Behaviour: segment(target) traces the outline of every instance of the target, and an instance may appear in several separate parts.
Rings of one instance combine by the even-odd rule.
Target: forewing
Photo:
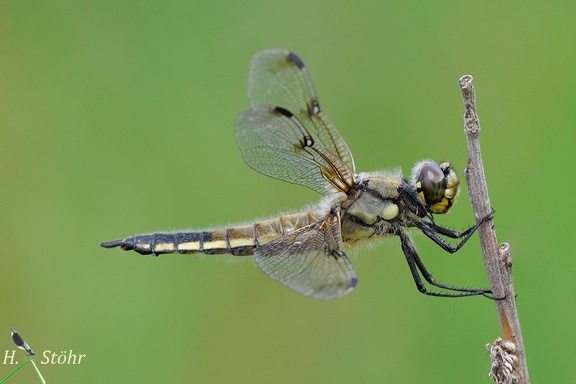
[[[295,53],[280,49],[262,50],[256,54],[251,63],[248,94],[251,106],[270,105],[279,106],[289,110],[300,118],[309,114],[311,108],[319,107],[318,97],[312,80],[307,68],[302,61]]]
[[[254,254],[256,262],[263,272],[275,280],[306,296],[322,299],[336,298],[345,295],[354,289],[358,282],[356,270],[342,250],[342,241],[340,231],[340,224],[336,215],[330,214],[325,220],[299,229],[262,246],[257,248]]]
[[[249,96],[252,107],[240,113],[236,122],[236,133],[238,145],[247,164],[258,171],[270,176],[292,183],[303,185],[324,194],[336,191],[346,191],[355,183],[355,170],[352,156],[346,144],[327,116],[321,109],[312,81],[306,68],[300,58],[291,52],[283,50],[264,50],[255,56],[252,63],[249,84]],[[306,174],[304,180],[297,179]],[[296,166],[301,168],[295,173]]]

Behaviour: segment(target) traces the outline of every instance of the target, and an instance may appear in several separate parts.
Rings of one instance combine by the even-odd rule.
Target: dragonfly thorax
[[[367,173],[360,176],[360,183],[355,185],[353,193],[349,194],[348,199],[342,205],[343,212],[342,219],[342,236],[349,241],[355,241],[371,237],[382,232],[378,230],[382,222],[387,223],[397,222],[399,217],[404,209],[401,205],[401,198],[398,187],[404,182],[400,175],[378,174]]]

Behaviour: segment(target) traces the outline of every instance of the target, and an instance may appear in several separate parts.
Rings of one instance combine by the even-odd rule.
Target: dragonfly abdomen
[[[131,250],[144,255],[155,255],[175,253],[188,254],[193,253],[216,254],[223,254],[227,253],[239,256],[253,254],[255,244],[253,235],[238,236],[234,228],[227,229],[195,232],[171,233],[157,233],[146,235],[137,235],[120,240],[112,241],[100,244],[104,247],[108,248],[119,247],[124,250]]]
[[[250,224],[242,225],[221,229],[192,232],[158,233],[143,235],[137,235],[123,239],[102,243],[101,247],[110,248],[119,247],[124,250],[131,250],[144,255],[157,255],[175,253],[187,254],[202,253],[210,255],[219,254],[231,254],[235,256],[252,255],[258,246],[263,245],[283,236],[292,231],[308,225],[323,218],[325,214],[314,211],[292,214]]]

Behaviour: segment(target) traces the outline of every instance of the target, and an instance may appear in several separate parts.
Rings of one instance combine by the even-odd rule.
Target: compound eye
[[[435,162],[429,162],[422,166],[417,181],[417,189],[420,195],[428,206],[431,206],[442,201],[446,188],[446,176],[440,166]]]

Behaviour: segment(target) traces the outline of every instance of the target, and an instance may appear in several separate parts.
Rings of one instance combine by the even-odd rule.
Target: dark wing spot
[[[308,147],[312,147],[314,144],[314,140],[307,133],[305,129],[294,115],[293,113],[283,107],[275,106],[272,111],[278,115],[283,116],[290,119],[294,119],[297,123],[297,124],[301,129],[302,137],[300,140],[300,148]]]
[[[359,280],[358,277],[353,277],[351,280],[350,284],[350,288],[355,288],[358,284]]]
[[[291,52],[289,52],[287,58],[296,65],[299,69],[303,69],[305,66],[303,62],[295,53]]]
[[[292,118],[294,116],[293,113],[286,109],[282,107],[275,106],[273,110],[276,113],[280,115],[284,116],[288,118]]]

